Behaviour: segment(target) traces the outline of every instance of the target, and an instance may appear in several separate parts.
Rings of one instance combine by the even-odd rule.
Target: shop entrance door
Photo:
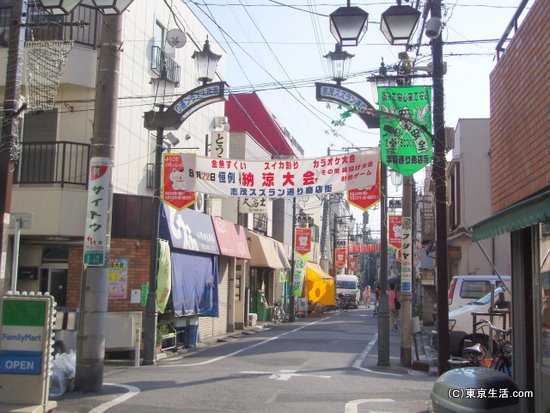
[[[42,293],[49,292],[54,297],[57,306],[62,307],[66,306],[67,275],[67,269],[43,268],[41,269],[40,286],[40,290]]]

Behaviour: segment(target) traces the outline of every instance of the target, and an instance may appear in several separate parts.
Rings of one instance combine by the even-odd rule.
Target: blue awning
[[[219,317],[218,282],[218,257],[213,255],[203,254],[196,252],[188,251],[184,252],[176,251],[171,251],[172,271],[172,299],[174,315],[178,317],[195,315],[213,317]]]

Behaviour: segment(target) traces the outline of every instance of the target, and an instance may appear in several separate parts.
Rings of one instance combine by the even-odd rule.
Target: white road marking
[[[93,409],[88,413],[103,413],[108,409],[122,403],[127,400],[135,396],[140,393],[140,389],[134,386],[122,384],[104,383],[104,385],[114,386],[121,387],[129,391],[128,392],[116,398],[109,402],[104,403]]]
[[[297,370],[280,370],[277,372],[253,371],[241,371],[240,374],[262,375],[266,375],[270,374],[269,379],[281,380],[286,381],[293,377],[311,377],[328,379],[332,376],[297,373]]]
[[[384,375],[401,377],[402,374],[386,372],[375,371],[361,366],[364,360],[372,349],[376,343],[378,338],[378,334],[376,333],[360,355],[358,357],[353,364],[352,367],[359,370],[370,373]]]
[[[394,402],[396,401],[392,399],[378,398],[373,398],[371,399],[359,399],[350,401],[346,403],[344,413],[357,413],[358,411],[358,407],[360,404],[369,403],[383,403]],[[370,413],[375,413],[372,411],[370,411]]]
[[[267,343],[271,341],[276,340],[284,336],[301,330],[307,327],[318,323],[326,320],[330,318],[330,316],[304,325],[297,328],[272,337],[260,342],[254,344],[223,356],[216,357],[202,362],[183,364],[167,364],[159,365],[159,367],[163,367],[167,368],[172,367],[184,367],[197,366],[209,364],[231,357],[252,349]]]

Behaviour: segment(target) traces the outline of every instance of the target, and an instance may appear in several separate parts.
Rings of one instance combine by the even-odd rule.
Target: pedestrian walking
[[[366,286],[363,291],[363,296],[364,302],[367,308],[370,308],[370,286]]]

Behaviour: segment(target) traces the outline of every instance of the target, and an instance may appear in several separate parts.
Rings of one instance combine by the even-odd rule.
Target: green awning
[[[519,202],[476,224],[472,226],[473,233],[472,237],[474,241],[478,241],[531,226],[550,218],[550,189],[546,191]]]

